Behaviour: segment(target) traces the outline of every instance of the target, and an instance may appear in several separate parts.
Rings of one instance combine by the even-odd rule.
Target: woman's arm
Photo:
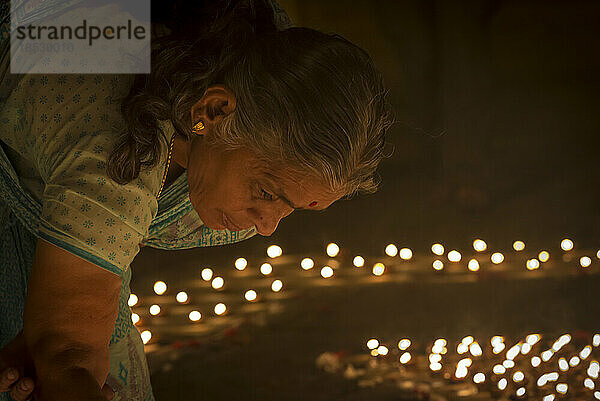
[[[47,242],[39,239],[29,281],[24,316],[24,330],[25,340],[34,362],[37,377],[36,390],[36,399],[43,401],[64,400],[104,400],[101,390],[109,371],[109,343],[118,312],[118,303],[121,285],[120,277]]]

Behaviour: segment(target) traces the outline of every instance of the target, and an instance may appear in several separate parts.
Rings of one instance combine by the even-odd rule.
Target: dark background
[[[592,257],[600,246],[600,198],[598,158],[600,131],[600,1],[468,1],[280,0],[295,24],[338,33],[367,49],[386,78],[397,122],[388,136],[395,153],[381,164],[381,190],[376,194],[338,202],[322,213],[296,212],[284,220],[271,238],[256,237],[232,246],[164,253],[146,248],[134,263],[133,292],[146,293],[155,279],[184,279],[210,260],[232,260],[239,255],[264,255],[265,246],[276,242],[288,253],[322,253],[327,242],[335,241],[350,253],[382,255],[386,243],[393,242],[425,254],[433,242],[442,242],[449,248],[468,249],[474,238],[483,237],[494,250],[509,251],[514,240],[522,239],[529,249],[546,249],[557,255],[561,238],[573,238],[577,249],[593,249]],[[433,283],[426,280],[367,288],[356,286],[308,291],[292,301],[285,312],[264,327],[247,329],[247,342],[214,344],[183,355],[164,370],[165,360],[149,356],[157,400],[201,399],[212,400],[394,400],[394,394],[383,389],[357,389],[353,383],[317,370],[313,364],[318,353],[343,349],[360,352],[364,338],[376,332],[430,339],[444,335],[454,338],[471,332],[487,335],[535,330],[553,332],[600,328],[597,274],[532,280],[507,279],[465,283]],[[594,258],[592,269],[598,269],[598,259]]]
[[[398,122],[388,137],[396,151],[381,165],[382,189],[375,195],[333,205],[323,216],[313,216],[310,212],[291,216],[280,225],[277,238],[298,240],[298,226],[326,241],[335,240],[357,246],[381,247],[386,240],[428,247],[434,239],[465,241],[480,235],[501,248],[518,238],[543,244],[569,235],[586,246],[596,246],[600,237],[600,196],[598,159],[600,118],[598,97],[600,86],[600,3],[591,1],[281,1],[297,24],[339,33],[368,50],[385,76]]]

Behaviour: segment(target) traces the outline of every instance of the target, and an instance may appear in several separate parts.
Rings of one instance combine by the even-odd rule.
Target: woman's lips
[[[231,231],[239,231],[242,229],[234,224],[233,224],[226,214],[223,211],[223,225],[229,229]]]

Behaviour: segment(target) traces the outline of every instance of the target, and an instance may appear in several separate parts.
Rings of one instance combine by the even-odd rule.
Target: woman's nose
[[[271,236],[275,231],[281,219],[292,213],[294,209],[282,202],[283,206],[279,205],[272,207],[270,206],[255,210],[254,224],[256,227],[259,234],[263,236]]]

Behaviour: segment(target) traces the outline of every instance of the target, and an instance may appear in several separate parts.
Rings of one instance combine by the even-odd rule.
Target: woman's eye
[[[263,189],[262,188],[260,189],[261,197],[266,200],[271,200],[273,199],[273,195],[267,192]]]

